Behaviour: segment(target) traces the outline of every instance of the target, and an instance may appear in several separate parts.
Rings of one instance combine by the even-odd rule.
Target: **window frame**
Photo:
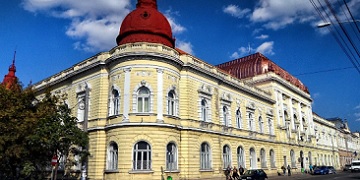
[[[118,146],[116,142],[113,141],[109,143],[107,151],[107,157],[106,170],[118,170]]]
[[[232,157],[231,159],[231,150],[229,145],[225,145],[224,144],[222,153],[223,161],[223,167],[224,169],[228,167],[229,165],[231,168],[232,163],[231,165],[232,162],[231,161]]]
[[[151,92],[149,88],[145,86],[140,86],[137,92],[137,96],[136,100],[137,104],[137,113],[147,113],[151,112]],[[142,90],[146,91],[146,93],[142,94],[140,94]],[[140,106],[139,102],[141,102],[141,108],[140,110]]]
[[[240,108],[237,109],[235,115],[236,113],[236,120],[237,128],[242,129],[242,125],[241,114]]]
[[[166,166],[165,166],[167,171],[171,171],[179,169],[178,168],[178,152],[177,145],[173,142],[169,142],[166,147],[166,155],[165,153],[166,159]],[[169,144],[171,147],[171,153],[169,150]],[[172,158],[170,158],[170,155],[172,155]],[[169,161],[173,160],[172,161],[172,162]]]
[[[176,116],[177,114],[177,104],[176,95],[174,90],[170,90],[167,95],[167,114],[171,116]]]
[[[145,141],[140,141],[136,143],[135,144],[133,147],[133,167],[132,165],[133,171],[147,171],[152,170],[152,153],[150,144]],[[139,149],[139,147],[140,143],[141,143],[147,147],[144,149]],[[144,167],[144,160],[146,164],[146,167]],[[140,159],[139,158],[139,152],[141,155]],[[140,165],[138,161],[140,160],[140,161]],[[137,166],[141,165],[140,166],[140,167]],[[146,159],[145,157],[146,155]]]
[[[212,169],[211,162],[211,149],[210,145],[207,142],[203,142],[200,146],[200,170],[210,170]]]

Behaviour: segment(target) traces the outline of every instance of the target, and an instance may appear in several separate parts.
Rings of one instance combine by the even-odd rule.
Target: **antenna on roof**
[[[14,55],[13,59],[12,64],[15,64],[16,54],[16,50],[14,51]]]

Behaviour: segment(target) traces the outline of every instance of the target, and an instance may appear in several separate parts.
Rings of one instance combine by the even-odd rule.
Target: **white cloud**
[[[250,46],[246,47],[245,48],[244,46],[237,49],[239,50],[235,52],[229,57],[232,59],[236,59],[245,55],[247,55],[255,52],[259,52],[265,55],[274,55],[275,53],[273,51],[274,42],[272,41],[268,42],[265,42],[261,44],[261,45],[256,48],[255,49]]]
[[[314,19],[314,10],[310,2],[306,1],[292,0],[283,1],[275,0],[261,0],[255,8],[251,16],[250,17],[250,21],[264,23],[264,27],[266,28],[275,30],[283,28],[290,24],[297,22],[307,22]]]
[[[360,121],[360,104],[358,105],[354,108],[357,112],[358,111],[359,112],[354,113],[355,119],[356,117],[355,121]]]
[[[320,97],[320,93],[313,93],[312,96],[314,99]]]
[[[169,22],[172,29],[172,32],[175,34],[179,34],[184,32],[185,30],[186,32],[186,28],[177,22],[174,16],[174,15],[178,15],[178,12],[172,12],[171,10],[167,10],[164,15],[165,15]]]
[[[232,5],[229,5],[224,8],[223,7],[223,12],[227,14],[229,14],[233,16],[238,18],[242,18],[245,15],[251,11],[251,10],[247,8],[245,9],[240,9],[238,6],[234,5],[230,4]]]
[[[260,34],[262,35],[258,36],[257,36],[254,38],[263,40],[269,38],[269,35]]]
[[[193,46],[190,42],[186,42],[179,40],[177,40],[176,43],[176,47],[177,47],[182,50],[192,55],[194,55]]]
[[[260,46],[256,48],[256,52],[259,52],[266,55],[274,55],[275,53],[273,51],[274,42],[272,41],[268,41],[270,42],[265,42],[260,45]]]
[[[353,109],[360,109],[360,104],[358,105]]]
[[[74,48],[88,51],[101,51],[110,49],[116,45],[115,39],[119,32],[121,22],[130,11],[129,7],[130,5],[130,0],[89,0],[85,1],[71,0],[23,0],[22,5],[25,10],[35,13],[43,13],[58,18],[69,19],[71,22],[66,31],[66,35],[78,41],[74,43]]]
[[[234,52],[230,57],[232,59],[236,59],[240,58],[240,54],[238,52]]]

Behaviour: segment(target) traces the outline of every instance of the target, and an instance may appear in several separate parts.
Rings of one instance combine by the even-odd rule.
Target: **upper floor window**
[[[274,135],[273,128],[273,124],[272,119],[268,119],[268,120],[269,134],[272,135]]]
[[[223,106],[223,121],[225,126],[229,126],[228,108],[225,106]]]
[[[208,114],[207,109],[207,105],[208,107],[207,102],[205,99],[202,99],[201,102],[201,120],[205,122],[207,121],[207,115],[208,117],[207,112]]]
[[[250,131],[255,131],[255,126],[254,121],[253,114],[254,113],[250,112],[248,114],[248,124],[249,126],[248,127]]]
[[[77,116],[78,122],[83,122],[85,119],[85,108],[86,104],[85,99],[85,92],[82,92],[77,94],[77,103],[78,107],[77,112]]]
[[[175,144],[176,143],[170,143],[167,145],[166,154],[166,169],[169,170],[176,170],[177,168],[177,162],[178,158],[177,153],[177,148]]]
[[[150,145],[147,142],[141,141],[137,143],[136,143],[134,147],[133,156],[133,169],[136,170],[151,170],[151,149]]]
[[[237,109],[236,114],[236,122],[237,128],[242,128],[241,115],[240,109]]]
[[[170,90],[172,91],[169,91],[167,98],[167,106],[168,104],[167,111],[168,111],[167,114],[170,115],[176,115],[176,107],[175,94],[174,90]]]
[[[204,143],[201,144],[200,155],[200,169],[211,169],[211,152],[209,144],[204,142]]]
[[[111,93],[110,106],[109,113],[110,117],[112,115],[117,115],[119,114],[120,104],[120,100],[119,91],[115,89],[113,89]]]
[[[259,133],[263,133],[263,123],[262,118],[260,115],[258,120],[259,128]]]
[[[110,170],[114,170],[118,169],[118,147],[116,143],[115,142],[111,142],[108,147],[107,158],[107,169]]]
[[[137,106],[138,107],[137,111],[140,112],[149,112],[150,110],[150,91],[147,87],[143,86],[141,87],[140,87],[138,91],[137,102],[138,103]]]

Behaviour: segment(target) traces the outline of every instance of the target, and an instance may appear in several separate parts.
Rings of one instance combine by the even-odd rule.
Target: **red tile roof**
[[[265,74],[269,72],[273,72],[278,75],[283,79],[289,82],[303,91],[309,94],[309,90],[308,89],[300,80],[296,78],[286,71],[270,60],[262,54],[260,53],[257,53],[237,59],[224,63],[217,65],[217,67],[223,70],[240,79],[242,79],[257,76],[255,75]]]

